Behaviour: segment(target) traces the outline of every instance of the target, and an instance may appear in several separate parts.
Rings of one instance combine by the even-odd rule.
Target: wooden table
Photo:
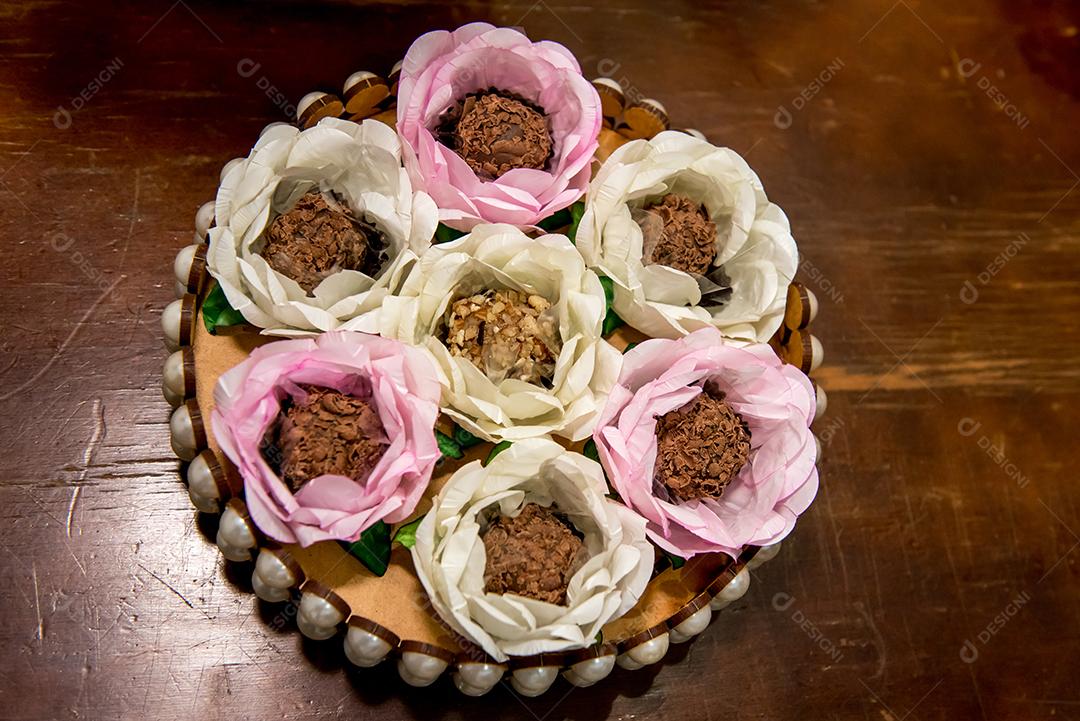
[[[532,0],[449,5],[241,4],[159,0],[143,3],[9,3],[3,6],[0,141],[0,225],[3,229],[0,494],[2,554],[0,716],[5,719],[404,718],[877,719],[1080,718],[1080,494],[1076,473],[1080,293],[1080,13],[1067,3],[920,2],[597,3],[597,7]],[[562,682],[540,699],[525,700],[500,687],[481,700],[464,700],[446,679],[424,692],[404,687],[391,668],[351,669],[337,643],[306,642],[249,592],[250,568],[224,564],[212,542],[214,527],[192,511],[168,443],[168,408],[160,394],[160,311],[172,299],[171,258],[191,238],[193,211],[215,193],[218,169],[309,89],[334,88],[354,69],[386,71],[416,34],[476,18],[525,26],[533,37],[557,39],[576,52],[587,75],[612,75],[635,95],[660,98],[677,125],[695,127],[746,156],[792,221],[803,255],[802,278],[822,302],[815,330],[825,343],[829,412],[815,427],[825,442],[821,493],[778,558],[757,571],[748,595],[721,615],[695,644],[674,648],[660,667],[616,674],[593,690],[574,690]]]

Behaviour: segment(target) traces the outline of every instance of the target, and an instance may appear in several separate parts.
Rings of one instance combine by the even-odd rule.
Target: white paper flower
[[[632,609],[649,581],[655,554],[645,537],[643,522],[625,507],[604,497],[607,490],[600,465],[547,439],[529,439],[512,445],[484,467],[477,461],[462,467],[447,481],[418,528],[412,554],[416,571],[437,613],[451,627],[500,661],[512,656],[565,651],[591,645],[604,624]],[[494,594],[483,591],[486,553],[481,534],[496,515],[516,516],[527,502],[557,509],[582,535],[587,561],[570,577],[565,607],[512,594]]]
[[[407,173],[402,169],[400,143],[393,129],[372,119],[359,123],[329,118],[302,132],[291,126],[275,126],[264,133],[247,158],[223,177],[214,206],[216,227],[211,229],[207,265],[231,304],[250,323],[273,335],[303,335],[336,329],[373,331],[374,313],[387,295],[395,292],[418,255],[429,246],[437,223],[437,208],[424,192],[413,192]],[[277,215],[290,209],[297,198],[307,191],[330,192],[350,208],[354,216],[375,226],[387,241],[387,261],[374,278],[358,270],[342,269],[321,280],[310,296],[296,281],[274,269],[260,254],[263,233]]]
[[[517,440],[552,433],[578,441],[588,437],[621,367],[621,356],[601,335],[605,306],[604,290],[596,274],[586,268],[579,253],[565,236],[551,234],[532,239],[511,225],[479,225],[470,234],[449,243],[432,246],[412,269],[399,294],[384,301],[380,324],[381,334],[430,349],[443,380],[443,411],[465,429],[490,441]],[[483,371],[465,357],[451,354],[444,341],[448,311],[456,299],[484,290],[508,289],[538,295],[552,305],[554,371],[548,383],[533,383],[513,377],[499,378]]]
[[[677,131],[660,132],[651,141],[639,140],[624,144],[604,162],[589,187],[585,212],[574,240],[589,266],[613,279],[615,287],[614,309],[626,322],[649,336],[675,338],[706,326],[716,326],[727,338],[750,342],[766,342],[783,321],[787,288],[797,269],[797,250],[787,218],[779,207],[769,202],[757,175],[738,154]],[[644,263],[644,233],[636,220],[642,208],[670,192],[704,205],[710,219],[717,227],[716,256],[707,276],[695,276],[668,266]],[[731,287],[731,294],[717,294],[718,287]],[[731,284],[721,286],[725,274]]]

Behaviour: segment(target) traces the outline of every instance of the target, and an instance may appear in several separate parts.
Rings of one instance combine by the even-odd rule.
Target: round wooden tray
[[[779,546],[746,548],[737,560],[718,553],[696,556],[677,569],[669,567],[656,574],[634,609],[604,627],[600,644],[580,651],[515,659],[499,664],[440,622],[414,572],[408,549],[395,546],[387,574],[378,578],[335,541],[310,546],[280,545],[264,537],[249,519],[243,499],[243,482],[215,441],[208,420],[213,408],[213,389],[220,375],[246,358],[255,347],[276,340],[244,327],[227,334],[210,335],[201,319],[200,305],[212,283],[206,269],[206,241],[213,214],[212,201],[197,211],[195,242],[179,251],[174,265],[178,298],[163,311],[162,321],[166,344],[173,353],[165,363],[163,393],[175,409],[170,420],[173,449],[186,465],[184,472],[192,500],[200,512],[221,513],[217,542],[228,561],[255,562],[251,580],[257,596],[269,603],[292,601],[298,629],[312,639],[327,639],[344,630],[345,654],[359,666],[372,666],[393,655],[402,679],[414,686],[427,686],[449,669],[463,694],[482,695],[508,674],[516,691],[533,697],[547,691],[560,673],[573,685],[588,686],[608,675],[615,664],[632,669],[660,661],[671,643],[687,642],[707,627],[714,613],[744,595],[749,585],[749,571],[775,555]],[[330,115],[359,121],[370,116],[393,125],[397,67],[386,80],[370,72],[355,73],[345,82],[344,100],[328,93],[310,93],[298,103],[298,124],[305,128]],[[593,81],[602,98],[605,117],[598,162],[623,143],[668,129],[667,115],[661,104],[650,99],[624,106],[622,89],[608,78]],[[821,343],[808,330],[818,308],[815,296],[798,281],[790,284],[784,321],[770,343],[780,358],[809,375],[822,361]],[[492,444],[484,443],[467,450],[464,459],[443,461],[414,516],[427,512],[434,494],[460,465],[488,456]],[[608,339],[619,349],[644,337],[624,325]],[[824,391],[815,384],[819,418],[827,405]]]

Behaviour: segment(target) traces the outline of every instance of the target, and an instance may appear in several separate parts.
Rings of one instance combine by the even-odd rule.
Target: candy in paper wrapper
[[[215,203],[215,227],[210,229],[207,265],[232,307],[265,333],[277,335],[308,335],[333,329],[374,331],[377,323],[374,317],[384,298],[396,291],[415,260],[430,244],[437,222],[437,211],[430,196],[415,190],[401,164],[401,145],[394,131],[373,119],[357,123],[328,117],[304,132],[287,125],[273,126],[262,135],[247,158],[232,167],[222,180]],[[314,202],[311,196],[331,199],[350,219],[348,224],[364,235],[367,246],[362,258],[340,244],[349,241],[339,216],[326,226],[327,213],[316,219],[314,209],[299,207],[308,215],[311,235],[324,234],[317,244],[299,242],[295,236],[305,227],[302,218],[288,216],[302,203]]]
[[[564,46],[548,41],[534,43],[517,30],[473,22],[452,32],[430,32],[416,39],[404,57],[398,88],[397,127],[404,144],[404,162],[416,187],[430,194],[438,206],[440,221],[461,231],[482,223],[509,223],[526,229],[582,198],[588,184],[602,120],[600,97],[583,75],[576,59]],[[495,152],[482,122],[469,140],[485,147],[462,158],[454,143],[440,142],[440,117],[473,94],[494,89],[502,96],[522,99],[543,111],[546,128],[550,136],[550,151],[546,149],[535,118],[516,114],[515,124],[528,140],[528,146],[515,142]],[[551,155],[541,167],[535,167],[549,151]]]
[[[255,349],[247,359],[221,376],[214,391],[215,407],[210,421],[222,450],[235,465],[243,481],[245,498],[252,520],[264,534],[280,542],[306,545],[325,540],[355,541],[362,531],[380,520],[392,523],[408,519],[428,485],[436,463],[441,457],[433,430],[438,413],[440,383],[427,352],[395,341],[356,332],[337,331],[310,338],[277,341]],[[267,445],[266,438],[281,414],[282,405],[307,403],[314,387],[360,398],[377,410],[385,447],[362,481],[330,471],[306,480],[295,493],[276,471],[283,459]],[[289,462],[313,470],[340,470],[356,464],[316,468],[309,461],[320,456],[316,448],[316,452],[295,457]],[[335,431],[319,441],[324,449],[343,440]],[[374,426],[365,420],[354,430],[374,432]],[[372,450],[363,445],[345,452]]]
[[[767,344],[754,344],[739,348],[726,343],[718,331],[708,327],[676,340],[654,339],[641,342],[625,355],[621,376],[611,392],[593,437],[608,479],[624,503],[648,521],[647,534],[660,548],[686,559],[699,553],[720,552],[736,557],[746,545],[767,546],[782,540],[793,528],[797,518],[812,502],[818,487],[815,440],[809,428],[815,414],[815,394],[809,380],[798,369],[781,362]],[[752,441],[748,459],[724,488],[720,497],[683,500],[657,488],[657,418],[683,407],[703,393],[703,388],[726,404],[744,423]],[[716,450],[716,461],[724,461],[724,451]]]
[[[593,178],[575,240],[588,265],[614,281],[614,310],[629,324],[651,337],[676,338],[703,327],[715,326],[732,342],[766,342],[783,321],[787,287],[797,268],[797,251],[786,216],[777,206],[769,202],[757,177],[744,160],[733,151],[677,131],[665,131],[648,140],[635,140],[615,149]],[[645,237],[638,219],[671,194],[703,206],[716,230],[715,256],[706,275],[691,274],[652,259],[655,243],[646,254]]]
[[[473,434],[491,441],[514,441],[551,433],[579,441],[589,436],[607,392],[617,376],[622,356],[600,336],[606,307],[603,288],[596,274],[585,268],[579,253],[565,236],[551,235],[531,238],[509,225],[483,225],[458,240],[431,247],[414,267],[398,296],[386,299],[380,317],[382,335],[426,347],[436,360],[444,387],[443,410],[448,417]],[[555,358],[551,373],[540,367],[542,383],[533,383],[506,372],[506,357],[495,357],[501,368],[479,367],[465,349],[477,340],[466,338],[469,326],[462,324],[453,328],[454,336],[448,339],[447,320],[453,321],[454,302],[490,291],[512,291],[551,305],[534,318],[542,328],[533,334],[516,332],[511,342],[497,347],[515,350],[539,338]],[[556,337],[544,342],[546,324],[550,323]],[[529,353],[530,362],[547,363],[546,356]]]
[[[633,608],[649,581],[655,552],[645,537],[644,521],[625,507],[605,497],[606,487],[600,465],[547,439],[532,439],[513,444],[484,467],[476,461],[461,468],[446,482],[418,528],[412,553],[415,569],[438,615],[450,626],[500,662],[512,656],[557,652],[590,646],[604,624]],[[564,605],[508,593],[485,592],[486,551],[482,536],[496,518],[519,515],[530,504],[559,511],[581,536],[580,566],[569,579]]]

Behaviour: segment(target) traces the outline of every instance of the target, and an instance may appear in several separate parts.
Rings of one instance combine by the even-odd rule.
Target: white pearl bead
[[[184,372],[183,352],[178,350],[169,355],[165,363],[163,369],[163,392],[168,392],[174,397],[184,398],[186,387]]]
[[[256,563],[255,572],[268,586],[281,589],[288,589],[295,585],[297,580],[288,566],[274,553],[270,551],[260,551]]]
[[[347,77],[343,85],[343,91],[347,93],[352,86],[363,80],[376,77],[375,74],[369,71],[357,71]]]
[[[301,593],[301,600],[297,616],[297,624],[300,631],[306,636],[314,640],[324,640],[333,636],[336,632],[338,624],[344,620],[344,616],[338,608],[323,598],[310,593]]]
[[[193,460],[198,450],[194,427],[187,405],[181,405],[173,411],[170,420],[171,444],[174,452],[181,460],[188,461]]]
[[[630,670],[634,670],[661,660],[668,650],[669,644],[669,635],[665,633],[631,649],[617,658],[616,662],[620,667]]]
[[[544,666],[514,670],[512,675],[511,683],[515,691],[522,695],[529,697],[535,697],[541,695],[549,689],[557,677],[560,669],[553,666]]]
[[[492,687],[501,679],[505,672],[505,666],[493,663],[466,662],[459,664],[457,671],[465,682],[473,686],[484,687]]]
[[[248,522],[243,518],[232,508],[227,506],[219,519],[217,538],[218,546],[227,547],[241,551],[247,554],[242,560],[250,560],[250,551],[256,547],[256,539]]]
[[[352,663],[360,667],[372,667],[384,660],[391,650],[391,646],[388,642],[376,635],[353,626],[349,626],[344,643],[345,654]]]
[[[704,631],[710,623],[712,616],[712,612],[709,606],[706,605],[684,620],[670,631],[670,641],[673,643],[682,643],[689,640]]]
[[[564,678],[573,685],[580,687],[590,686],[607,677],[614,668],[616,660],[615,655],[606,655],[579,662],[573,665],[563,673]]]
[[[593,83],[605,86],[615,91],[620,95],[624,94],[622,86],[616,81],[607,77],[597,77],[592,81]]]
[[[192,460],[187,469],[187,478],[189,494],[193,503],[200,512],[215,513],[219,511],[219,500],[220,492],[204,454],[200,454]]]
[[[189,277],[194,259],[198,246],[194,245],[188,245],[181,249],[177,254],[174,261],[174,275],[177,281],[186,285]]]
[[[318,91],[314,91],[303,96],[296,106],[296,116],[298,120],[303,115],[309,107],[326,94],[326,93]]]
[[[828,402],[827,394],[821,385],[819,384],[815,388],[816,402],[815,420],[821,417],[826,413]]]
[[[824,354],[823,347],[819,339],[816,336],[810,335],[811,351],[811,358],[810,373],[818,369],[824,360]]]
[[[206,235],[215,217],[215,201],[208,201],[201,205],[197,211],[195,217],[195,233],[201,240],[205,240]]]
[[[245,160],[245,158],[234,158],[227,162],[222,168],[219,175],[219,181],[224,181],[226,177],[234,168]]]
[[[398,662],[398,671],[401,678],[408,684],[415,687],[424,687],[432,684],[447,667],[448,662],[439,658],[418,652],[403,652]]]
[[[162,313],[161,322],[164,335],[165,346],[171,351],[177,350],[180,345],[181,313],[182,307],[182,299],[177,299],[166,306]]]
[[[743,568],[736,575],[710,602],[710,607],[715,611],[722,609],[731,603],[743,597],[746,593],[749,587],[750,581],[750,576],[748,568]]]
[[[747,566],[750,570],[754,570],[774,558],[778,553],[782,544],[778,542],[769,546],[762,547],[748,563]]]
[[[163,383],[162,388],[162,392],[165,399],[174,409],[184,401],[184,396],[175,394],[170,388]]]
[[[188,291],[186,283],[182,283],[174,280],[174,296],[179,299],[186,295]]]
[[[289,589],[283,589],[268,585],[257,572],[253,572],[251,581],[253,590],[258,598],[269,603],[278,603],[288,600],[291,595]],[[259,554],[261,556],[266,554]]]
[[[822,456],[823,451],[822,444],[819,438],[815,434],[814,438],[816,450],[816,462],[820,463]]]
[[[217,540],[217,544],[222,554],[227,560],[235,562],[244,562],[249,561],[251,557],[249,550],[235,547],[222,542],[220,535]]]
[[[819,307],[818,300],[813,292],[807,288],[805,290],[808,299],[809,313],[809,322],[812,322],[816,318]]]

